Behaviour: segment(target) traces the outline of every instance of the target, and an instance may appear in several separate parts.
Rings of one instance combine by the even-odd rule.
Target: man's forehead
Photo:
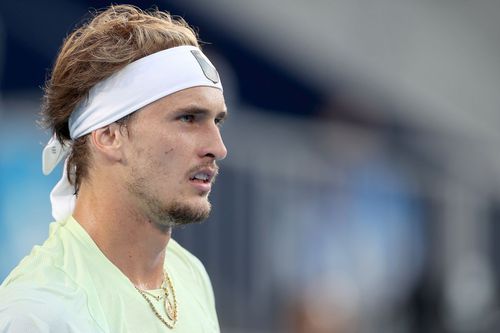
[[[211,87],[194,87],[185,89],[164,97],[154,102],[143,108],[143,109],[152,108],[159,108],[173,112],[188,112],[200,114],[205,113],[212,113],[218,115],[227,113],[227,108],[222,91]]]

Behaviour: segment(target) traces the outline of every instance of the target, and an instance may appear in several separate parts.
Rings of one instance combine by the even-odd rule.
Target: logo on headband
[[[207,61],[199,50],[191,50],[191,52],[199,64],[204,74],[207,78],[208,79],[214,83],[214,84],[219,82],[219,76],[217,70]]]

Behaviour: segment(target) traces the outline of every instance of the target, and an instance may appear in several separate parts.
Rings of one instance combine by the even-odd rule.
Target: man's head
[[[191,28],[181,19],[175,19],[166,13],[158,11],[145,12],[133,6],[113,6],[96,15],[87,23],[68,36],[62,47],[45,90],[43,113],[45,125],[51,128],[61,142],[71,142],[72,147],[68,161],[68,169],[74,172],[67,175],[77,194],[85,182],[111,165],[112,174],[125,185],[137,205],[153,220],[171,225],[180,222],[196,221],[206,217],[210,209],[208,201],[209,186],[190,176],[187,180],[180,176],[192,172],[213,173],[216,168],[215,160],[225,157],[226,151],[221,139],[217,123],[225,116],[225,105],[221,90],[208,86],[194,86],[159,99],[122,118],[111,124],[77,137],[72,133],[75,115],[82,104],[92,98],[92,92],[102,83],[130,68],[129,64],[162,51],[184,45],[198,46],[197,37]]]
[[[90,89],[97,83],[107,78],[132,62],[159,51],[182,45],[189,45],[198,46],[197,36],[184,20],[175,18],[164,12],[158,11],[145,12],[135,7],[126,5],[118,5],[96,14],[86,23],[69,35],[65,40],[54,65],[50,78],[46,83],[43,108],[42,112],[44,124],[52,130],[60,141],[70,140],[68,125],[69,118],[76,105],[86,97]],[[75,179],[70,179],[77,192],[83,178],[87,176],[90,161],[87,146],[88,135],[75,140],[69,161],[69,166],[76,166],[76,174]]]

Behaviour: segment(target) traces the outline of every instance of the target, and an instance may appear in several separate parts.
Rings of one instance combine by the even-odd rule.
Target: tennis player
[[[45,89],[43,111],[44,121],[55,135],[43,151],[43,170],[47,175],[60,162],[64,162],[63,176],[51,193],[52,211],[56,221],[50,225],[49,237],[43,245],[35,247],[10,274],[0,287],[0,332],[47,332],[111,333],[168,332],[187,333],[220,332],[210,279],[200,261],[171,238],[172,227],[205,220],[211,209],[208,197],[218,170],[216,162],[228,154],[218,129],[227,113],[219,74],[200,49],[196,34],[183,20],[157,10],[146,12],[128,5],[117,5],[100,12],[68,36],[63,44]]]

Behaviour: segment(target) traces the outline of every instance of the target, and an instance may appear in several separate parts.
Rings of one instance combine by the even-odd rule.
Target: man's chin
[[[173,227],[185,225],[193,223],[198,223],[202,222],[208,218],[211,210],[211,205],[208,200],[204,199],[203,202],[189,203],[184,202],[182,203],[177,202],[172,204],[166,209],[161,212],[158,220],[160,225]]]

